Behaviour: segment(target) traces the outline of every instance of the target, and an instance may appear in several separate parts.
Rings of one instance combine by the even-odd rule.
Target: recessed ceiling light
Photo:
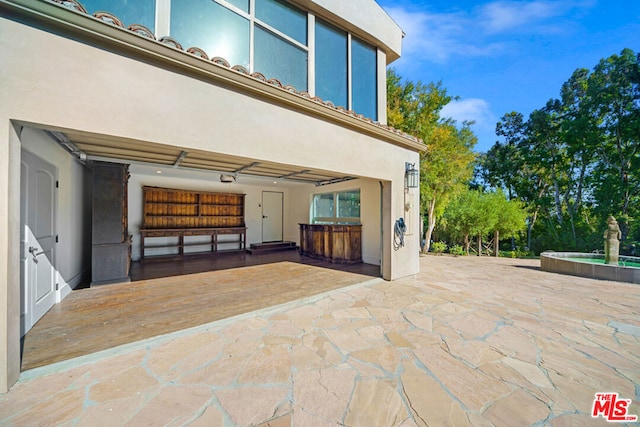
[[[156,173],[158,174],[162,174],[162,171],[161,170],[157,170]]]

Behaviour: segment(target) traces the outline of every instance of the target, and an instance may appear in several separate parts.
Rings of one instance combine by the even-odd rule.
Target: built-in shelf
[[[193,246],[211,246],[211,253],[232,250],[241,251],[246,249],[245,204],[245,195],[236,193],[219,193],[184,190],[144,186],[143,191],[143,226],[141,230],[141,259],[147,258],[146,250],[156,252],[163,250],[178,249],[178,254],[172,253],[161,254],[172,256],[193,254],[184,249]],[[176,236],[179,242],[155,243],[156,238],[167,238]],[[209,241],[193,241],[196,236],[211,236]],[[237,239],[219,238],[230,235],[237,235]]]

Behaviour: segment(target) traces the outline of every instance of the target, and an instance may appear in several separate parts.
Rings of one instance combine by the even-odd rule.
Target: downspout
[[[379,180],[380,190],[380,247],[380,273],[382,277],[384,274],[384,270],[383,266],[384,262],[384,248],[383,244],[384,244],[383,211],[383,182]]]

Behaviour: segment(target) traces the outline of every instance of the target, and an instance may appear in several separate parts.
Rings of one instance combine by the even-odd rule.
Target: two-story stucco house
[[[373,0],[82,0],[0,0],[0,392],[6,391],[19,377],[21,337],[50,307],[64,298],[97,267],[113,261],[95,249],[96,219],[114,203],[95,198],[112,190],[96,187],[93,165],[103,163],[128,165],[126,193],[119,203],[125,231],[131,235],[126,252],[127,262],[143,257],[143,187],[153,187],[244,194],[245,244],[273,241],[301,242],[300,224],[361,224],[361,258],[365,263],[378,264],[382,278],[392,280],[419,272],[419,196],[411,169],[426,146],[421,141],[386,126],[386,66],[400,56],[403,32]],[[407,231],[398,230],[401,217]]]

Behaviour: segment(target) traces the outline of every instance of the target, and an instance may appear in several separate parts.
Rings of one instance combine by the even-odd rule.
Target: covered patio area
[[[24,337],[21,367],[23,371],[126,344],[224,319],[378,278],[380,267],[368,264],[339,265],[322,262],[290,251],[256,255],[241,253],[222,254],[215,256],[198,256],[162,262],[154,261],[133,263],[131,274],[133,283],[81,289],[75,290],[63,301],[52,308]]]

